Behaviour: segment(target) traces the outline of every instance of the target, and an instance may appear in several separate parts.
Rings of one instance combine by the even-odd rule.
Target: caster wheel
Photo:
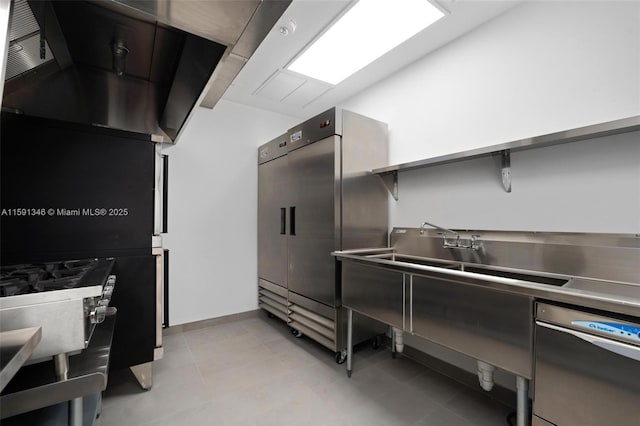
[[[335,358],[335,362],[338,364],[342,364],[346,361],[347,355],[346,356],[346,351],[344,351],[336,353]]]
[[[352,374],[352,371],[351,370],[347,370],[347,374],[348,378],[350,378]]]
[[[275,318],[275,315],[269,312],[270,313],[267,313],[268,318],[272,319]]]
[[[299,330],[293,329],[292,327],[291,331],[293,335],[297,338],[299,338],[303,336],[303,333]]]
[[[379,349],[382,345],[382,337],[380,336],[376,336],[371,340],[372,342],[372,348],[375,350]]]

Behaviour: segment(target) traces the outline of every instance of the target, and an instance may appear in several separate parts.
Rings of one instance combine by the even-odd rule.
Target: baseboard
[[[171,326],[163,330],[163,335],[167,335],[200,329],[211,326],[250,318],[258,317],[261,311],[260,309],[257,309],[249,311],[227,315],[219,317],[203,320]]]
[[[499,385],[495,383],[492,390],[488,392],[482,390],[478,383],[478,376],[472,373],[462,369],[405,344],[403,352],[401,355],[411,359],[423,365],[428,368],[446,376],[472,389],[485,393],[489,397],[509,407],[515,408],[516,402],[516,392]]]

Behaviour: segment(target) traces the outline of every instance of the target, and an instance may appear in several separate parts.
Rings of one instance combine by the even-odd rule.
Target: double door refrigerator
[[[258,307],[287,322],[295,334],[308,336],[336,353],[336,362],[344,361],[346,323],[341,305],[340,264],[330,255],[331,251],[367,247],[386,247],[388,220],[388,192],[379,177],[370,173],[371,169],[388,164],[388,141],[386,124],[340,108],[333,108],[296,126],[283,135],[258,148]],[[355,342],[383,333],[386,327],[360,316],[355,323]]]

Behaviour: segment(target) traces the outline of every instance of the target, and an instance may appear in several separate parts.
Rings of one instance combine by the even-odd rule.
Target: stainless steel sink
[[[388,247],[351,249],[332,253],[343,267],[343,290],[348,296],[342,303],[357,310],[357,306],[376,307],[377,316],[398,328],[411,326],[402,314],[407,306],[403,296],[411,295],[410,286],[429,288],[422,303],[431,303],[438,291],[448,294],[456,288],[464,289],[459,299],[473,307],[478,301],[477,291],[491,290],[505,294],[558,302],[640,317],[640,283],[637,266],[640,262],[640,239],[639,235],[488,231],[473,230],[480,249],[444,246],[441,230],[419,232],[420,228],[395,228],[390,233]],[[457,231],[464,240],[472,236],[472,230]],[[376,296],[385,301],[376,305]],[[503,302],[491,306],[509,306]],[[399,311],[398,315],[388,314]],[[391,298],[389,292],[395,292]]]
[[[397,253],[389,249],[388,251],[379,253],[362,254],[361,256],[368,259],[379,259],[394,262],[401,262],[407,266],[406,264],[412,265],[442,268],[480,274],[495,277],[506,278],[555,286],[560,287],[568,283],[569,279],[555,277],[542,275],[535,275],[524,272],[516,271],[507,271],[484,265],[458,263],[406,254]]]
[[[532,377],[531,367],[533,299],[527,295],[522,295],[512,290],[519,284],[531,288],[531,283],[550,282],[548,278],[472,266],[467,262],[461,262],[423,257],[396,252],[392,249],[382,250],[355,250],[335,253],[342,261],[342,302],[345,307],[417,336],[497,366],[525,378]]]

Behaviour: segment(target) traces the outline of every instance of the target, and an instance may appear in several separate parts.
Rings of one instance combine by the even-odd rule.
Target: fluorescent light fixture
[[[287,68],[292,71],[335,85],[375,60],[444,16],[443,12],[427,0],[360,0],[290,64]]]

